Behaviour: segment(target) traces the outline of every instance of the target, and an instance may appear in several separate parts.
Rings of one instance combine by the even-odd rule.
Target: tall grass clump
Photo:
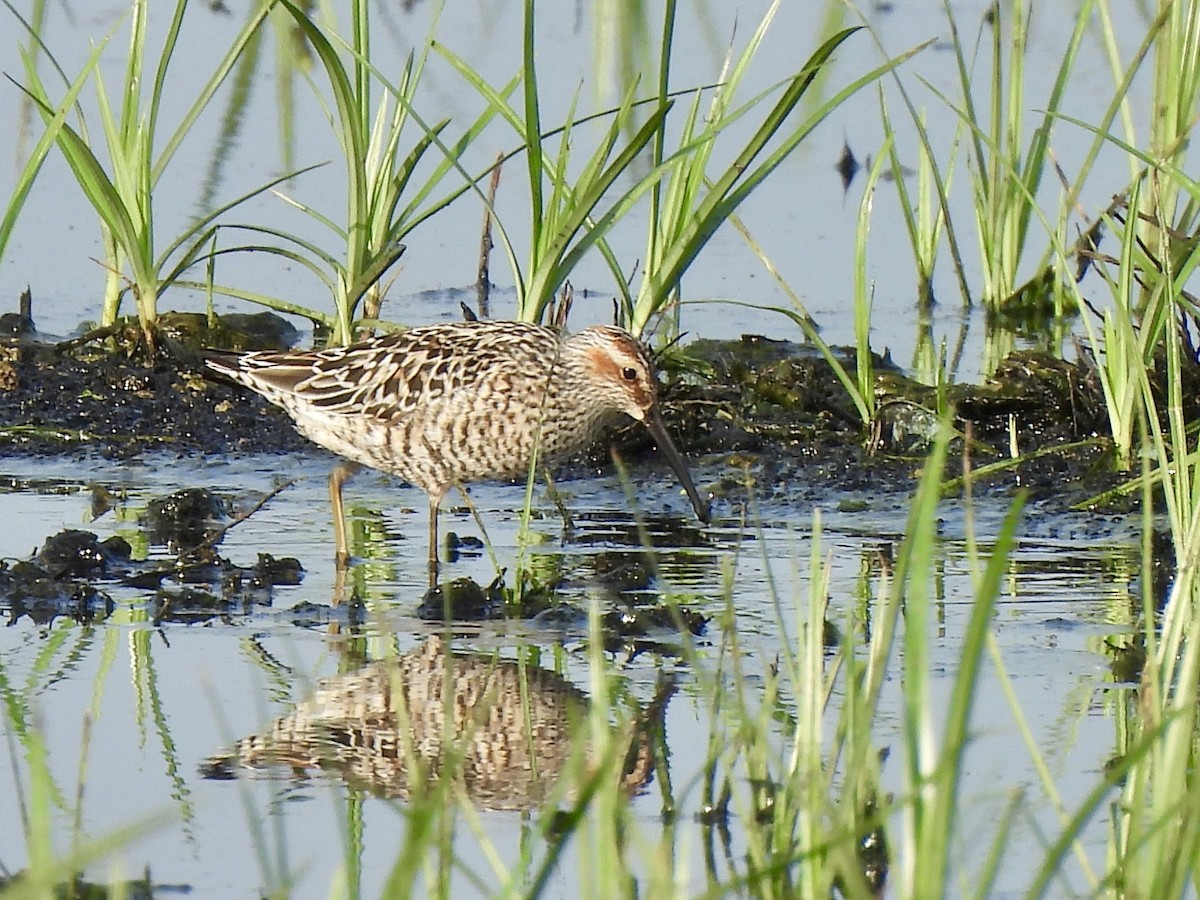
[[[1102,312],[1099,332],[1091,317],[1084,317],[1083,323],[1092,347],[1096,349],[1097,369],[1112,438],[1115,465],[1119,471],[1128,471],[1131,467],[1137,423],[1144,413],[1144,396],[1146,373],[1153,369],[1154,361],[1162,336],[1162,320],[1157,328],[1147,325],[1139,327],[1137,310],[1140,272],[1138,258],[1141,254],[1136,229],[1124,229],[1115,269],[1102,263],[1097,267],[1109,287],[1113,303]],[[1143,182],[1134,183],[1130,196],[1132,204],[1140,204]],[[1156,306],[1172,307],[1172,301],[1162,293],[1160,280]]]
[[[289,194],[283,198],[334,234],[341,247],[333,251],[284,230],[245,224],[239,228],[283,243],[264,248],[313,272],[330,290],[334,308],[332,315],[286,303],[270,296],[225,288],[221,292],[251,299],[284,311],[300,313],[329,328],[331,344],[349,343],[362,329],[376,326],[388,284],[382,280],[404,253],[403,238],[413,229],[471,189],[475,180],[462,169],[461,157],[493,116],[488,109],[448,144],[442,137],[451,121],[425,122],[413,105],[424,74],[432,39],[426,40],[419,53],[410,54],[394,81],[372,55],[369,0],[354,0],[349,7],[349,36],[342,36],[324,13],[288,0],[278,0],[318,59],[328,83],[329,102],[316,84],[312,85],[341,147],[345,173],[347,204],[342,224]],[[443,187],[451,172],[459,182],[453,187]],[[498,90],[505,97],[515,84]],[[435,12],[430,33],[439,19]]]
[[[801,144],[810,133],[854,94],[905,63],[922,48],[918,47],[895,56],[826,97],[813,93],[819,89],[837,50],[859,29],[842,29],[824,40],[795,74],[772,89],[739,103],[737,94],[763,45],[779,5],[776,1],[767,10],[741,54],[728,58],[708,101],[698,89],[688,110],[674,152],[667,153],[667,133],[659,134],[653,146],[653,164],[666,170],[662,179],[650,186],[650,208],[646,257],[641,284],[626,314],[633,330],[641,334],[653,319],[674,308],[673,331],[679,331],[680,284],[686,271],[724,222],[734,219],[738,208]],[[663,104],[669,88],[675,4],[669,3],[664,21],[658,85],[658,103]],[[733,139],[720,140],[724,131],[745,118],[751,121],[752,134],[740,145],[729,146]],[[714,161],[735,150],[732,163],[724,168],[714,168]],[[777,91],[777,97],[759,118],[757,113]]]
[[[958,247],[957,234],[951,225],[948,214],[949,199],[959,141],[954,141],[950,158],[944,169],[936,161],[924,114],[913,107],[906,91],[900,86],[905,101],[909,103],[918,140],[917,155],[917,183],[915,199],[910,192],[905,170],[896,147],[896,136],[882,92],[880,96],[881,123],[887,144],[889,168],[895,186],[917,271],[917,301],[920,308],[928,310],[934,302],[933,278],[942,238],[946,239],[952,254],[958,283],[964,300],[969,303],[970,293]]]
[[[1063,117],[1095,134],[1090,160],[1101,144],[1108,143],[1125,153],[1133,176],[1129,187],[1103,213],[1096,229],[1114,233],[1120,245],[1116,255],[1091,253],[1113,300],[1100,314],[1099,332],[1091,319],[1083,319],[1096,357],[1112,434],[1116,466],[1123,471],[1131,469],[1139,417],[1147,414],[1145,374],[1161,364],[1168,332],[1196,319],[1196,305],[1182,289],[1195,266],[1194,241],[1184,237],[1200,226],[1200,186],[1184,172],[1188,141],[1200,103],[1196,66],[1200,64],[1200,14],[1187,5],[1162,3],[1128,65],[1119,60],[1115,31],[1105,3],[1099,5],[1103,37],[1118,90],[1099,124]],[[1153,60],[1149,130],[1147,140],[1140,145],[1128,96],[1129,87],[1148,59]],[[1125,133],[1124,141],[1109,130],[1119,116]]]
[[[1090,319],[1083,320],[1092,346],[1098,349],[1098,370],[1105,397],[1118,469],[1131,468],[1138,417],[1151,411],[1146,407],[1145,376],[1160,361],[1171,331],[1197,319],[1196,305],[1182,289],[1196,266],[1195,242],[1181,237],[1195,230],[1200,220],[1200,185],[1184,172],[1188,129],[1194,127],[1197,76],[1186,67],[1200,60],[1195,44],[1200,34],[1194,15],[1181,20],[1174,5],[1161,6],[1131,64],[1123,71],[1114,55],[1110,57],[1115,77],[1119,77],[1121,89],[1100,126],[1071,121],[1094,132],[1097,142],[1108,141],[1126,153],[1134,178],[1122,202],[1114,202],[1102,217],[1102,225],[1117,236],[1120,250],[1116,256],[1097,255],[1097,267],[1108,286],[1113,303],[1102,311],[1099,334]],[[1148,55],[1156,60],[1152,90],[1154,110],[1148,149],[1137,146],[1133,121],[1125,116],[1126,141],[1106,130],[1124,105],[1129,83]],[[1113,41],[1111,25],[1103,31]]]
[[[735,212],[738,205],[793,151],[805,135],[838,104],[818,104],[808,120],[787,131],[783,127],[831,59],[837,48],[854,33],[852,28],[838,32],[821,45],[784,88],[748,141],[740,148],[733,163],[720,172],[709,174],[715,151],[731,149],[717,144],[723,130],[749,113],[770,95],[764,93],[739,106],[736,102],[738,91],[762,46],[780,3],[769,6],[741,53],[727,58],[706,103],[707,92],[695,90],[680,131],[675,152],[667,153],[668,132],[664,127],[656,136],[652,148],[652,164],[665,169],[662,179],[651,185],[647,247],[640,289],[628,302],[626,317],[635,334],[644,331],[652,318],[674,308],[673,331],[677,333],[681,277],[718,227]],[[661,109],[671,89],[671,67],[677,3],[667,3],[659,50],[657,101]],[[774,137],[782,132],[782,143],[760,163],[754,165]]]
[[[500,117],[515,130],[522,144],[530,203],[529,261],[522,267],[514,239],[499,217],[495,218],[499,240],[514,276],[517,290],[517,318],[526,321],[543,321],[560,288],[583,255],[598,246],[614,273],[620,273],[620,265],[606,245],[607,233],[662,172],[655,171],[629,189],[617,189],[615,199],[609,199],[609,190],[626,174],[662,127],[670,102],[653,109],[644,122],[635,122],[636,82],[628,87],[619,106],[611,111],[600,137],[573,184],[568,181],[573,146],[580,142],[575,97],[561,126],[544,134],[536,62],[535,3],[525,0],[521,70],[515,79],[521,86],[521,110],[513,106],[504,92],[495,90],[472,66],[441,43],[437,49]],[[551,147],[557,137],[557,152]],[[616,282],[624,283],[624,274]]]
[[[1200,614],[1200,588],[1194,563],[1200,553],[1200,456],[1193,419],[1194,400],[1184,390],[1196,364],[1189,334],[1197,320],[1196,303],[1187,289],[1200,261],[1194,234],[1200,217],[1200,185],[1184,171],[1199,103],[1200,13],[1192,4],[1161,3],[1133,62],[1122,70],[1111,23],[1102,5],[1105,38],[1114,77],[1123,86],[1120,101],[1125,141],[1109,132],[1118,104],[1099,127],[1072,120],[1126,152],[1134,176],[1123,203],[1113,203],[1104,220],[1120,241],[1116,256],[1099,257],[1099,268],[1112,297],[1097,326],[1085,318],[1106,400],[1118,466],[1131,470],[1140,450],[1144,540],[1140,616],[1145,662],[1118,735],[1117,760],[1121,792],[1114,814],[1104,889],[1127,896],[1180,896],[1197,890],[1200,879],[1195,863],[1200,853],[1200,790],[1194,777],[1200,735],[1196,719],[1200,655],[1195,626]],[[1145,57],[1154,61],[1148,138],[1140,143],[1124,89]],[[1164,528],[1169,535],[1174,574],[1165,596],[1155,595],[1153,533]]]
[[[1200,735],[1196,714],[1200,676],[1200,641],[1195,637],[1200,608],[1200,585],[1194,561],[1200,557],[1200,450],[1194,424],[1194,401],[1184,387],[1195,371],[1194,350],[1187,334],[1196,322],[1196,303],[1186,288],[1200,265],[1200,249],[1194,240],[1183,239],[1174,227],[1193,228],[1200,198],[1200,184],[1182,172],[1188,137],[1194,126],[1196,75],[1188,70],[1200,32],[1195,12],[1180,17],[1172,5],[1160,5],[1157,23],[1154,90],[1156,108],[1148,151],[1118,141],[1141,172],[1128,196],[1128,217],[1111,221],[1122,242],[1115,276],[1104,268],[1113,303],[1104,314],[1102,381],[1114,426],[1118,458],[1128,447],[1141,450],[1145,540],[1141,600],[1141,637],[1146,659],[1117,752],[1125,772],[1111,840],[1108,886],[1133,896],[1178,896],[1194,893],[1200,883],[1200,786],[1194,777]],[[1154,594],[1152,533],[1166,524],[1175,572],[1165,597]]]
[[[67,84],[66,100],[55,103],[36,66],[37,57],[28,46],[21,46],[26,91],[38,107],[79,186],[99,217],[104,246],[106,277],[100,324],[107,326],[116,323],[124,294],[131,293],[145,338],[152,346],[160,295],[179,280],[183,272],[200,258],[212,234],[213,220],[251,195],[228,203],[189,225],[163,249],[158,242],[154,222],[154,191],[179,148],[266,17],[270,3],[257,4],[173,132],[161,140],[159,116],[188,6],[187,0],[177,0],[163,45],[154,59],[148,44],[149,0],[134,0],[130,12],[130,38],[125,69],[117,98],[111,96],[98,65],[111,34],[97,46],[76,79],[70,81],[55,63],[55,69]],[[75,99],[86,81],[94,83],[101,136],[93,135]],[[74,125],[66,122],[67,110],[74,105]],[[38,35],[30,33],[31,42],[40,43]]]
[[[1157,244],[1147,248],[1134,234],[1135,228],[1127,226],[1123,245],[1136,244],[1158,260],[1156,268],[1109,283],[1126,294],[1114,300],[1121,327],[1114,351],[1136,361],[1152,319],[1160,318],[1159,340],[1146,364],[1130,366],[1129,379],[1137,390],[1136,420],[1139,424],[1146,470],[1143,474],[1144,527],[1146,531],[1141,617],[1146,660],[1136,692],[1136,708],[1117,751],[1128,766],[1112,835],[1110,885],[1132,896],[1181,896],[1200,887],[1200,786],[1194,776],[1200,736],[1196,713],[1200,690],[1200,644],[1195,627],[1200,620],[1200,582],[1194,561],[1200,557],[1200,445],[1186,409],[1195,405],[1184,393],[1184,375],[1196,365],[1184,334],[1190,301],[1183,288],[1200,264],[1200,251],[1195,246],[1180,254],[1168,229],[1154,229]],[[1151,534],[1154,509],[1162,509],[1170,535],[1175,569],[1166,597],[1153,595]],[[1200,197],[1195,183],[1167,170],[1148,180],[1147,193],[1165,177],[1193,198]],[[1143,322],[1135,334],[1131,324],[1139,295],[1143,304]],[[1147,209],[1147,202],[1135,191],[1130,200],[1130,209]],[[1148,207],[1164,212],[1160,197],[1153,197]],[[1157,480],[1149,478],[1151,464],[1157,471]]]
[[[1051,161],[1050,138],[1090,20],[1095,0],[1086,0],[1075,13],[1075,24],[1046,98],[1036,103],[1039,112],[1031,136],[1026,140],[1028,107],[1025,62],[1030,24],[1036,6],[1026,0],[1012,0],[1008,3],[996,2],[982,29],[991,33],[987,79],[977,79],[978,49],[969,54],[950,3],[943,4],[951,27],[952,45],[959,78],[959,101],[941,97],[959,115],[967,130],[971,154],[969,165],[974,202],[977,241],[982,267],[981,299],[986,308],[996,312],[1021,299],[1019,273],[1032,226],[1040,215],[1037,210],[1042,182]],[[1064,233],[1072,206],[1064,204],[1057,227]],[[981,105],[975,86],[982,81],[988,87]]]
[[[843,30],[826,39],[792,77],[738,105],[735,94],[762,43],[779,3],[770,6],[743,52],[727,65],[709,99],[703,88],[688,88],[689,100],[674,139],[668,125],[679,95],[669,82],[677,3],[666,4],[660,38],[658,77],[653,93],[639,102],[638,81],[625,87],[621,104],[606,114],[610,121],[572,181],[572,156],[582,141],[573,101],[563,128],[545,131],[537,79],[534,1],[526,0],[522,78],[522,110],[502,99],[474,69],[443,46],[439,48],[471,84],[515,131],[525,150],[532,225],[528,263],[521,265],[513,237],[501,227],[499,236],[514,273],[518,294],[518,316],[533,321],[542,319],[560,287],[580,260],[593,249],[602,254],[611,272],[625,322],[634,333],[643,333],[652,320],[677,302],[679,280],[716,231],[821,122],[848,97],[909,57],[906,53],[865,74],[794,122],[795,112],[854,29]],[[606,244],[607,235],[631,208],[648,196],[650,223],[642,281],[635,296],[628,287],[628,275]],[[752,122],[750,138],[731,146],[733,138],[721,139],[738,123]],[[649,153],[650,170],[636,176],[634,164]],[[711,162],[718,154],[734,161],[714,172]]]
[[[715,185],[706,173],[714,136],[703,137],[703,152],[668,157],[666,187],[653,186],[647,256],[649,260],[640,292],[627,313],[632,323],[643,326],[672,307],[678,313],[673,327],[678,331],[679,280],[718,226],[711,217],[730,221],[792,301],[794,308],[768,307],[794,322],[826,361],[853,404],[867,434],[876,420],[875,367],[870,341],[871,311],[873,289],[866,276],[866,254],[876,187],[883,173],[883,164],[892,159],[893,137],[889,132],[883,151],[872,164],[860,202],[854,244],[854,373],[849,372],[833,348],[824,339],[801,302],[737,215],[736,207],[823,119],[849,97],[902,64],[924,47],[916,47],[872,70],[817,106],[743,185],[738,181],[746,164],[739,159]],[[766,31],[775,8],[774,4],[735,67],[723,73],[705,121],[710,125],[745,114],[755,100],[732,113],[727,106]],[[842,31],[817,50],[800,78],[815,79],[822,69],[813,60],[826,57],[852,31]],[[699,93],[684,126],[685,140],[696,130]],[[768,116],[768,122],[788,107],[786,94]],[[800,89],[800,83],[793,79],[787,90]],[[745,301],[720,301],[760,308]],[[753,140],[764,137],[764,124]],[[803,91],[791,100],[798,104]]]
[[[1149,189],[1142,194],[1140,205],[1130,204],[1131,218],[1126,227],[1135,227],[1142,246],[1157,249],[1160,261],[1166,256],[1178,258],[1191,252],[1190,241],[1180,236],[1194,234],[1200,226],[1200,200],[1174,173],[1187,171],[1190,148],[1200,107],[1200,11],[1194,3],[1177,3],[1160,0],[1157,4],[1158,16],[1153,55],[1153,78],[1147,154],[1152,162],[1148,165]],[[1136,305],[1143,316],[1152,302],[1150,285],[1144,298]]]
[[[851,398],[857,407],[863,424],[869,428],[874,424],[877,413],[875,390],[875,370],[870,341],[871,314],[873,306],[874,285],[867,282],[867,248],[875,190],[889,157],[892,142],[889,138],[871,166],[860,203],[855,241],[854,306],[854,328],[856,357],[855,372],[856,390],[851,392]]]

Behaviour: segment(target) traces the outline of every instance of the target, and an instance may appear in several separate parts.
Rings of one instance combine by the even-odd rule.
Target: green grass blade
[[[107,176],[103,167],[84,139],[69,125],[63,122],[59,134],[59,143],[67,161],[89,201],[107,225],[133,248],[140,243],[139,233],[124,204],[123,199]],[[21,88],[32,99],[45,118],[52,121],[56,112],[27,88]]]
[[[696,209],[689,232],[666,253],[650,281],[648,307],[659,308],[667,295],[722,223],[767,176],[778,167],[809,133],[847,98],[905,62],[922,49],[922,45],[888,61],[845,87],[817,109],[793,131],[754,169],[749,168],[771,138],[782,126],[789,113],[800,101],[822,67],[837,48],[858,29],[846,29],[826,41],[810,58],[802,70],[790,83],[770,114],[734,162],[713,185],[707,197]],[[635,327],[644,325],[649,313],[645,312]]]
[[[191,131],[199,117],[208,109],[213,98],[278,1],[290,7],[286,0],[256,0],[256,7],[236,36],[233,42],[163,147],[154,164],[150,177],[151,184],[157,184],[184,139]],[[164,52],[156,78],[151,106],[150,127],[153,134],[157,123],[157,115],[165,90],[166,68],[171,56]],[[172,28],[178,27],[179,22],[172,22]]]
[[[338,259],[313,242],[294,234],[275,227],[244,223],[221,226],[227,229],[233,229],[275,237],[300,248],[310,256],[309,267],[313,267],[314,271],[318,270],[317,263],[313,262],[312,258],[320,259],[330,270],[341,271],[341,264]],[[332,284],[333,279],[328,279],[327,283]]]
[[[2,259],[13,229],[30,191],[46,158],[58,139],[68,113],[75,105],[79,94],[86,82],[88,73],[94,68],[105,45],[101,42],[93,47],[82,73],[69,86],[67,93],[57,109],[48,118],[44,116],[45,128],[18,175],[2,220],[0,220],[0,259]],[[12,84],[21,87],[10,76]]]
[[[321,311],[259,293],[231,286],[182,280],[176,283],[178,287],[200,291],[209,291],[233,298],[243,300],[267,307],[281,313],[299,316],[330,329],[335,325],[334,317]],[[235,252],[243,252],[256,249],[274,254],[297,263],[303,264],[303,257],[271,247],[238,247]]]
[[[541,141],[540,108],[536,75],[535,27],[534,0],[524,0],[523,61],[522,65],[524,97],[523,133],[528,149],[526,157],[530,195],[531,228],[532,244],[540,243],[543,228],[544,207],[542,194],[544,173],[544,161]]]

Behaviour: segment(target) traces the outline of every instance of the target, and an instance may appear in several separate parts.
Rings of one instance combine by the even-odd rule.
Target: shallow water
[[[363,895],[375,896],[391,868],[405,820],[402,802],[352,799],[357,794],[335,779],[211,781],[200,777],[201,765],[237,737],[255,733],[309,695],[318,679],[346,670],[347,643],[300,603],[327,608],[335,589],[325,488],[326,456],[298,460],[259,457],[203,464],[158,458],[135,464],[2,461],[0,555],[19,558],[62,527],[82,527],[146,546],[136,519],[148,500],[182,486],[208,485],[242,509],[253,505],[285,469],[297,482],[227,534],[221,553],[239,564],[251,564],[259,551],[298,557],[308,572],[301,586],[275,588],[271,605],[197,624],[153,626],[147,614],[149,592],[107,585],[117,607],[106,623],[84,627],[64,618],[38,625],[23,617],[0,632],[3,679],[45,735],[56,785],[69,796],[80,772],[80,739],[90,719],[82,818],[85,833],[97,835],[160,812],[169,818],[129,850],[125,870],[135,876],[148,864],[154,883],[191,885],[197,896],[247,896],[291,874],[297,896],[327,896],[344,862],[342,838],[350,808],[363,818]],[[1123,521],[1073,537],[1081,523],[1029,513],[1010,563],[992,631],[1026,719],[1069,810],[1095,785],[1114,744],[1104,640],[1127,620],[1137,544]],[[725,501],[712,527],[696,530],[670,481],[651,472],[639,488],[639,505],[653,523],[660,570],[655,590],[671,590],[692,608],[719,617],[725,605],[722,570],[734,565],[731,599],[751,681],[780,654],[807,602],[811,528],[781,504],[760,510],[761,522],[741,529],[742,509]],[[998,815],[1014,792],[1025,792],[1009,859],[1057,828],[994,672],[985,664],[964,775],[962,825],[951,857],[961,872],[975,871],[986,855]],[[364,473],[347,490],[356,524],[369,523],[371,539],[350,577],[377,621],[366,633],[392,632],[400,653],[420,648],[435,630],[414,614],[425,584],[423,496],[388,479]],[[667,707],[666,730],[680,857],[693,861],[693,888],[702,889],[705,830],[698,823],[700,770],[711,727],[696,671],[672,655],[613,653],[610,662],[631,695],[648,703],[660,668],[676,672],[680,688]],[[532,551],[574,573],[562,595],[585,608],[590,595],[608,609],[615,597],[595,584],[604,557],[636,552],[636,528],[615,479],[599,478],[562,484],[577,522],[575,538],[561,546],[557,515],[538,492],[536,530],[547,538]],[[905,499],[881,494],[860,511],[826,514],[821,547],[831,561],[830,618],[838,622],[878,586],[878,560],[900,536]],[[936,568],[936,636],[931,663],[935,709],[946,702],[973,596],[961,507],[945,505]],[[454,646],[512,657],[524,647],[539,645],[571,683],[588,690],[582,630],[558,634],[530,621],[499,621],[458,628]],[[472,491],[502,565],[515,560],[522,487],[478,485]],[[517,812],[480,812],[489,842],[510,866],[516,860],[527,816]],[[899,743],[899,679],[892,675],[876,736],[879,746]],[[639,826],[651,835],[661,828],[661,795],[655,786],[633,801]],[[1004,505],[985,501],[973,511],[984,556]],[[455,848],[469,868],[486,877],[487,858],[464,827]],[[11,870],[25,859],[19,828],[0,832],[0,858]],[[448,564],[445,577],[491,578],[491,564],[484,557]],[[714,622],[697,644],[697,667],[715,667],[720,636]],[[114,508],[91,521],[92,489],[99,485],[122,498]],[[1098,820],[1083,836],[1094,864],[1103,860],[1106,826]],[[576,873],[568,862],[553,883],[552,896],[574,896]],[[894,757],[884,767],[884,790],[901,790],[902,760]],[[7,742],[0,771],[23,768],[21,745]],[[12,777],[0,778],[0,808],[18,808]],[[476,535],[468,514],[451,512],[443,527]],[[1000,888],[1019,889],[1027,876],[1002,872]],[[460,872],[454,896],[470,896],[473,889]],[[266,835],[266,863],[257,856],[255,834]],[[664,543],[671,534],[685,535],[685,550]],[[732,831],[734,859],[741,843],[735,818]]]

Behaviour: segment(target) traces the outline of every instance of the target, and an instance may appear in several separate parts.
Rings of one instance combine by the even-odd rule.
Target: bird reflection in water
[[[405,799],[427,779],[455,777],[470,800],[482,809],[525,810],[544,804],[578,748],[573,739],[587,715],[588,695],[554,672],[489,655],[451,652],[444,639],[434,636],[409,653],[321,681],[315,694],[263,731],[237,741],[231,750],[209,758],[201,768],[205,778],[230,779],[243,772],[302,778],[321,772],[342,778],[349,785],[385,797]],[[665,680],[629,730],[621,786],[634,793],[650,783],[654,768],[653,735],[661,725],[674,685]],[[451,688],[450,703],[442,701],[446,684]]]

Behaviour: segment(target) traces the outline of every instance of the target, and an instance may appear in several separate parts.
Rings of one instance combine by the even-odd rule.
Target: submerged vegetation
[[[435,227],[450,204],[478,202],[511,273],[521,319],[548,320],[581,259],[603,258],[621,322],[664,345],[663,361],[685,399],[708,374],[747,388],[742,404],[707,395],[680,416],[729,430],[753,423],[762,442],[798,443],[794,379],[817,371],[841,397],[839,423],[862,453],[922,456],[901,541],[863,577],[862,598],[834,614],[819,512],[793,585],[772,585],[781,653],[770,665],[749,666],[733,607],[739,553],[724,560],[724,607],[697,616],[668,591],[656,607],[699,717],[709,728],[700,785],[671,785],[663,720],[677,685],[665,681],[639,703],[603,652],[613,633],[599,593],[581,599],[582,674],[568,682],[561,645],[523,644],[515,659],[456,653],[441,634],[412,649],[379,612],[351,604],[324,623],[350,665],[263,733],[214,749],[204,774],[213,779],[280,767],[341,778],[346,863],[324,877],[333,896],[361,894],[364,806],[373,794],[396,802],[403,825],[386,885],[389,895],[451,895],[458,884],[499,896],[547,896],[565,868],[594,896],[942,896],[968,885],[983,897],[1014,858],[1013,830],[1029,799],[1014,797],[970,872],[957,858],[964,769],[979,722],[980,679],[991,679],[1018,725],[1040,783],[1026,787],[1054,817],[1039,822],[1038,856],[1021,846],[1028,895],[1177,896],[1200,890],[1200,781],[1196,780],[1200,675],[1200,450],[1195,423],[1197,304],[1189,289],[1199,257],[1200,186],[1186,173],[1200,106],[1200,3],[1158,0],[1131,55],[1116,32],[1109,0],[1084,0],[1046,97],[1028,98],[1030,20],[1046,11],[1027,0],[997,0],[974,33],[943,3],[958,93],[937,91],[905,71],[924,45],[861,67],[843,84],[832,62],[870,44],[870,29],[831,24],[792,73],[749,99],[739,94],[764,50],[779,3],[772,4],[711,85],[677,85],[671,76],[679,4],[631,17],[650,77],[625,79],[615,105],[584,111],[581,88],[561,121],[545,122],[534,0],[525,0],[523,38],[507,80],[497,85],[433,24],[417,50],[398,67],[379,60],[369,0],[348,3],[347,22],[295,0],[257,1],[195,93],[172,64],[198,5],[177,0],[156,56],[148,0],[132,0],[128,15],[69,76],[41,28],[43,4],[28,14],[4,0],[23,68],[12,74],[44,128],[22,166],[0,227],[0,256],[46,161],[56,148],[96,216],[106,258],[98,331],[53,352],[122,348],[123,325],[135,329],[150,371],[139,392],[187,391],[161,370],[183,359],[160,300],[168,289],[208,295],[207,329],[221,329],[210,298],[222,294],[307,318],[335,345],[406,318],[384,300],[410,234]],[[1092,509],[1115,500],[1141,513],[1142,569],[1131,629],[1118,637],[1130,687],[1107,699],[1118,748],[1080,805],[1067,807],[1029,727],[991,626],[1029,494],[1019,490],[994,533],[977,539],[971,516],[980,479],[1083,445],[1117,488],[1078,500]],[[0,860],[0,898],[83,892],[82,873],[107,873],[110,894],[150,890],[114,864],[164,822],[159,816],[95,838],[84,827],[84,786],[90,776],[86,727],[75,790],[54,780],[40,709],[45,680],[62,677],[104,622],[100,699],[121,626],[128,634],[141,727],[156,716],[179,815],[192,815],[179,761],[162,721],[150,634],[171,620],[161,609],[97,600],[46,556],[0,568],[0,587],[27,604],[63,601],[77,621],[46,624],[46,645],[24,683],[0,660],[4,729],[16,760],[24,860]],[[825,120],[866,87],[877,90],[882,146],[868,166],[858,210],[853,354],[836,351],[736,212]],[[262,53],[268,28],[276,34],[284,104],[317,103],[338,143],[347,196],[344,217],[306,203],[301,168],[204,211],[171,239],[156,231],[156,193],[178,149],[246,59]],[[952,386],[955,363],[927,337],[913,365],[924,386],[902,383],[872,351],[871,225],[890,175],[916,266],[914,304],[929,312],[938,263],[951,266],[963,305],[987,308],[989,373],[1058,384],[1077,431],[1052,447],[1030,446],[1017,424],[1031,393]],[[734,224],[794,301],[780,319],[800,328],[828,368],[805,368],[790,358],[724,365],[704,343],[670,344],[687,326],[688,270],[724,223]],[[969,614],[952,673],[933,685],[939,502],[957,495],[968,516]],[[250,284],[225,283],[216,270],[253,253],[309,271],[329,291],[330,309],[309,308]],[[1102,44],[1112,74],[1111,101],[1089,121],[1064,106],[1087,39]],[[285,896],[298,886],[282,837],[267,834],[246,800],[265,895]],[[1123,153],[1130,177],[1102,210],[1079,207],[1100,153]],[[470,122],[441,118],[425,89],[433,65],[482,104]],[[678,797],[698,793],[705,860],[678,851]],[[506,222],[488,186],[500,171],[521,185],[527,217]],[[1090,146],[1069,174],[1053,154],[1053,134],[1067,127],[1089,134]],[[497,847],[486,816],[491,809],[522,810],[518,849]],[[238,220],[270,195],[300,216],[295,228]],[[714,490],[743,505],[752,532],[758,499],[752,482],[722,473]],[[612,238],[639,215],[645,219],[644,259],[621,258]],[[80,538],[97,577],[145,578],[112,563],[113,549]],[[130,38],[116,90],[101,74],[123,28]],[[661,790],[660,821],[634,815],[629,795]],[[500,161],[479,162],[482,134],[515,134]],[[0,343],[0,385],[22,360],[17,339]],[[943,146],[928,124],[932,112],[952,116],[956,138]],[[262,575],[214,558],[201,561],[241,584]],[[169,136],[159,121],[175,91],[183,111]],[[884,711],[887,682],[899,682],[899,717]],[[483,849],[472,861],[456,855],[464,831]],[[192,574],[194,547],[177,551],[176,575]],[[260,653],[264,673],[286,683],[289,670]],[[1101,859],[1084,842],[1099,832],[1108,843]],[[970,215],[959,213],[955,190],[970,193]],[[1039,352],[1012,356],[1019,335]],[[758,402],[784,412],[765,425]],[[886,755],[900,774],[883,787]],[[1170,568],[1169,586],[1151,576],[1156,565]],[[915,189],[902,161],[916,158]],[[126,295],[136,318],[120,317]]]

